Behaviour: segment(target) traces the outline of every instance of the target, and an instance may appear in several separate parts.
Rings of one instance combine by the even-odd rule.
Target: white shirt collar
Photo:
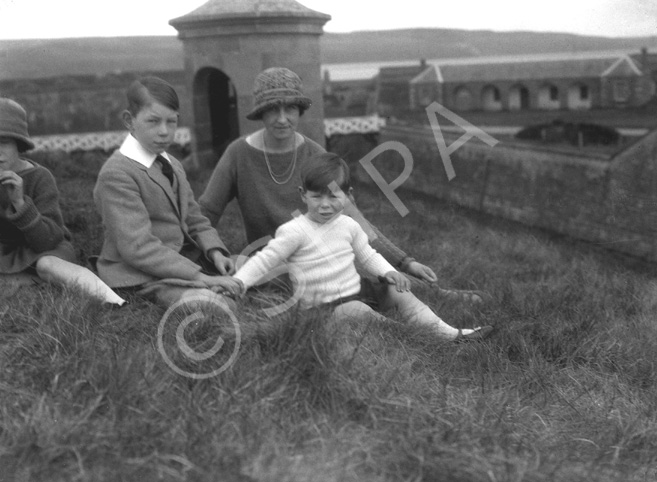
[[[120,147],[119,152],[125,156],[141,164],[147,168],[151,167],[157,155],[145,149],[133,135],[129,134]],[[171,162],[166,152],[162,152],[161,154],[167,161]]]

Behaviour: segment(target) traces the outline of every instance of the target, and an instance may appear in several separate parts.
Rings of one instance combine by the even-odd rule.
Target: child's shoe
[[[461,343],[475,341],[480,341],[485,339],[491,334],[493,330],[493,326],[489,325],[475,328],[471,332],[467,333],[463,333],[463,331],[459,329],[459,332],[456,337],[453,341],[457,343]]]

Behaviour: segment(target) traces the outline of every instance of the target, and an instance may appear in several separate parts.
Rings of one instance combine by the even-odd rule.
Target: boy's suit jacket
[[[211,248],[218,248],[227,256],[228,251],[207,218],[202,215],[182,166],[178,160],[169,155],[178,185],[178,196],[160,169],[155,166],[150,168],[128,158],[116,150],[101,168],[94,191],[95,204],[102,218],[104,230],[104,242],[97,266],[100,277],[111,287],[123,287],[139,285],[154,280],[168,278],[191,280],[201,269],[197,264],[179,253],[184,244],[187,252],[190,246],[205,255]]]

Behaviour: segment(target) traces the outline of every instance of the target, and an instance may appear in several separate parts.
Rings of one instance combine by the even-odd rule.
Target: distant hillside
[[[0,40],[0,80],[11,79],[25,79],[51,77],[66,75],[94,75],[122,71],[150,71],[183,70],[183,53],[182,44],[175,36],[151,36],[149,37],[130,37],[30,40]]]
[[[356,32],[340,34],[326,33],[322,39],[323,63],[338,63],[418,59],[453,58],[487,56],[617,50],[639,51],[643,47],[657,50],[657,36],[624,38],[593,37],[559,33],[515,32],[497,32],[485,30],[476,31],[441,29],[409,29],[372,32]]]
[[[590,37],[556,33],[474,31],[441,29],[411,29],[382,31],[342,33],[327,33],[321,38],[324,63],[406,60],[424,58],[443,58],[586,51],[591,50],[619,50],[638,51],[642,46],[657,50],[657,36],[629,38]],[[93,75],[119,71],[158,71],[183,69],[182,44],[175,36],[154,36],[148,37],[133,37],[0,41],[0,80],[40,78],[64,75]]]

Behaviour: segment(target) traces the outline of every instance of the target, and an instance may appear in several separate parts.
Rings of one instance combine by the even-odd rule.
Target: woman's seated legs
[[[336,321],[349,319],[364,320],[369,320],[373,318],[379,320],[387,320],[387,318],[381,314],[376,312],[368,305],[360,301],[349,301],[349,302],[337,305],[334,310],[331,318]]]

